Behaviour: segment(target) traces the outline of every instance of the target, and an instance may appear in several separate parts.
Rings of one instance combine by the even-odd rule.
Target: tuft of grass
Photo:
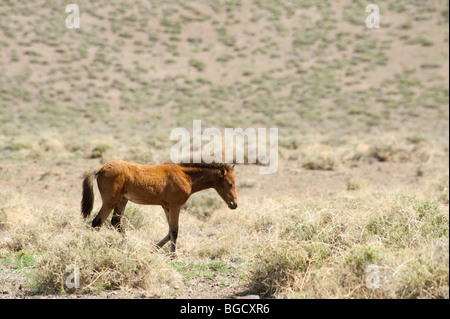
[[[107,150],[111,149],[111,147],[107,144],[101,143],[94,148],[91,153],[90,158],[100,158],[104,155]]]
[[[437,199],[438,200],[444,204],[448,205],[449,203],[449,176],[448,171],[447,173],[440,176],[432,183],[431,187]]]
[[[379,259],[379,251],[371,246],[365,247],[358,247],[350,249],[350,256],[346,258],[345,262],[347,266],[353,267],[355,272],[361,275],[365,270],[368,265],[376,263]]]
[[[333,151],[325,150],[320,148],[316,148],[311,150],[308,150],[302,153],[301,162],[302,167],[306,169],[313,170],[335,170],[340,165],[340,161],[337,155]]]
[[[132,204],[128,204],[124,213],[122,220],[125,229],[129,229],[130,228],[134,230],[140,229],[148,225],[149,223],[146,217],[143,213],[140,207],[136,206]]]
[[[206,64],[203,62],[199,60],[193,58],[189,60],[189,65],[193,67],[199,71],[200,72],[204,71],[206,67]]]
[[[346,184],[347,182],[347,190],[352,191],[360,190],[366,187],[368,183],[367,182],[366,180],[358,177],[355,177],[347,179]]]
[[[255,257],[257,261],[250,272],[248,280],[249,281],[248,288],[253,293],[267,296],[276,294],[286,289],[294,289],[300,285],[301,278],[304,276],[309,264],[309,260],[307,255],[302,247],[291,242],[277,244],[273,246],[266,247],[259,252]]]
[[[226,45],[227,46],[233,47],[236,43],[236,39],[234,35],[230,34],[227,30],[227,29],[222,27],[217,29],[216,30],[218,37],[219,41]]]
[[[192,195],[187,202],[184,207],[190,215],[192,215],[201,220],[205,220],[209,218],[213,214],[215,210],[222,206],[222,200],[215,190],[208,190],[206,191]]]

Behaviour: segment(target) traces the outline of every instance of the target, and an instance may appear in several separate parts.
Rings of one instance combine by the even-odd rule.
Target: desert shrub
[[[68,275],[66,268],[70,265],[74,265],[80,270],[80,287],[75,291],[82,292],[117,289],[125,287],[137,287],[151,290],[161,285],[169,282],[174,271],[166,264],[162,255],[155,254],[151,246],[143,247],[141,243],[122,236],[114,231],[108,232],[103,231],[102,233],[89,233],[71,237],[54,244],[49,251],[45,252],[36,265],[36,270],[34,276],[35,293],[53,293],[74,292],[75,288],[67,289],[66,282]]]
[[[420,199],[412,196],[379,194],[369,196],[361,194],[357,196],[341,197],[334,200],[324,202],[311,200],[300,205],[292,205],[287,202],[275,208],[263,205],[258,212],[258,223],[251,224],[263,238],[252,260],[252,266],[248,272],[246,285],[250,291],[263,295],[316,298],[335,296],[341,298],[399,298],[422,297],[440,298],[448,296],[448,252],[445,248],[448,240],[448,210],[437,200]],[[366,281],[369,277],[368,266],[374,266],[379,272],[379,288],[375,289],[368,287]]]
[[[236,40],[235,36],[231,34],[224,28],[218,28],[216,30],[218,37],[219,41],[226,45],[227,46],[233,46],[236,44]]]
[[[157,163],[155,159],[154,152],[152,151],[147,147],[139,146],[135,146],[137,147],[131,147],[127,148],[126,153],[124,150],[123,154],[124,153],[121,157],[123,160],[137,163],[151,165],[151,164],[155,164]]]
[[[254,267],[251,271],[248,280],[248,288],[254,293],[265,295],[273,295],[285,289],[294,288],[298,286],[309,265],[308,253],[300,246],[292,242],[283,242],[274,245],[266,247],[259,252],[255,257],[256,261]]]
[[[206,191],[192,195],[187,202],[184,207],[188,213],[200,219],[204,220],[209,218],[213,213],[217,209],[221,206],[222,200],[215,190],[208,190]]]
[[[111,147],[107,144],[102,144],[104,143],[97,145],[92,151],[90,157],[91,158],[101,158],[107,150],[111,149]]]
[[[444,204],[449,204],[449,176],[448,171],[447,173],[440,176],[434,180],[431,184],[431,188],[437,200]]]
[[[403,269],[399,269],[398,280],[397,286],[394,284],[396,295],[402,298],[449,298],[449,256],[448,251],[449,247],[448,240],[438,241],[425,246],[418,250],[414,255],[413,261],[407,264]]]
[[[369,247],[362,246],[364,247],[355,247],[350,250],[350,256],[345,260],[346,264],[353,268],[356,273],[361,274],[363,273],[367,265],[377,262],[379,258],[379,254],[378,250],[374,249],[375,248],[368,246]]]
[[[353,177],[355,178],[351,178],[347,179],[346,184],[347,182],[347,190],[352,191],[360,190],[367,186],[367,181],[358,177]]]
[[[425,241],[430,237],[435,238],[448,237],[449,227],[449,220],[448,213],[442,211],[438,203],[433,201],[417,201],[407,197],[399,196],[396,202],[386,210],[383,209],[381,214],[375,216],[367,223],[366,228],[369,234],[379,239],[387,246],[399,247],[403,248],[420,245],[420,241]]]
[[[395,141],[377,140],[370,144],[366,157],[373,158],[381,162],[426,162],[430,156],[428,152],[420,146],[416,145],[412,146],[403,144],[401,142]]]
[[[206,67],[206,64],[203,62],[199,60],[195,59],[191,59],[190,58],[189,65],[193,67],[199,71],[204,71]]]
[[[6,229],[8,226],[6,210],[4,208],[0,208],[0,230]]]
[[[149,222],[147,218],[143,213],[140,207],[134,205],[129,203],[126,209],[122,218],[122,223],[124,224],[125,230],[130,228],[134,230],[139,229],[149,224]]]
[[[311,170],[334,170],[338,167],[340,163],[336,155],[330,152],[318,153],[311,152],[303,155],[302,160],[302,167]]]

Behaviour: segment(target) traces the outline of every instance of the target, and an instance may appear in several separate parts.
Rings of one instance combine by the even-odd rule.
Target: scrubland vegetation
[[[58,1],[25,1],[1,1],[0,12],[0,296],[42,298],[55,297],[188,298],[231,297],[253,294],[263,297],[292,298],[449,298],[449,148],[448,1],[382,1],[380,30],[365,27],[365,2],[359,1],[80,1],[81,29],[65,28],[65,6]],[[182,210],[177,257],[173,261],[165,250],[157,251],[153,245],[168,232],[162,208],[129,204],[125,213],[127,236],[116,233],[108,223],[98,232],[90,231],[89,221],[82,221],[79,210],[82,174],[116,158],[155,165],[169,158],[171,129],[181,126],[191,129],[193,120],[202,120],[202,127],[232,128],[278,127],[280,168],[275,175],[260,176],[254,165],[236,165],[236,175],[240,204],[238,210],[229,212],[214,190],[194,195]],[[67,265],[76,265],[80,271],[80,288],[67,288]],[[378,288],[369,288],[366,281],[371,279],[370,264],[379,270]],[[100,196],[96,193],[95,211],[100,207]]]
[[[4,194],[2,200],[2,230],[9,238],[2,238],[2,275],[7,282],[26,282],[28,294],[65,294],[76,292],[66,287],[67,265],[79,266],[81,287],[76,293],[94,293],[98,291],[137,288],[146,297],[171,297],[189,289],[190,281],[203,279],[227,288],[238,281],[236,293],[297,298],[448,298],[448,211],[441,192],[432,190],[429,197],[419,194],[391,194],[373,189],[365,189],[327,200],[299,200],[284,198],[267,199],[259,203],[249,202],[242,205],[238,215],[230,212],[206,195],[197,196],[195,209],[188,208],[183,215],[177,260],[171,260],[165,251],[157,251],[153,244],[165,234],[167,226],[159,208],[132,206],[126,210],[126,236],[122,236],[109,225],[99,232],[90,231],[88,224],[80,220],[78,209],[52,205],[51,201],[37,205],[25,204],[30,200],[20,195]],[[364,283],[367,275],[364,271],[368,265],[378,265],[380,269],[380,289],[368,289]],[[216,207],[211,215],[207,213],[212,207]]]

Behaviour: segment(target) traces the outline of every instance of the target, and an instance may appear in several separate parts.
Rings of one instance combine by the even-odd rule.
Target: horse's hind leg
[[[108,217],[111,212],[113,208],[114,207],[108,206],[110,205],[105,205],[105,203],[104,202],[99,212],[92,222],[92,227],[94,228],[101,227],[106,218]]]
[[[92,228],[101,227],[103,223],[109,215],[113,209],[117,207],[121,201],[123,193],[121,191],[123,185],[119,182],[115,181],[110,178],[104,178],[101,174],[97,178],[97,182],[98,186],[102,199],[102,206],[99,212],[95,218],[92,222]]]
[[[161,241],[157,243],[157,247],[160,248],[162,248],[170,239],[170,234],[169,234],[165,236]]]
[[[105,201],[104,199],[102,205],[102,206],[99,212],[92,222],[92,228],[101,227],[104,222],[111,212],[119,203],[121,199],[121,198],[117,199],[114,199]]]
[[[111,224],[113,225],[115,229],[119,231],[120,233],[125,234],[125,232],[121,220],[123,216],[124,211],[128,201],[129,200],[124,197],[123,196],[119,203],[114,209],[113,215],[111,220]]]

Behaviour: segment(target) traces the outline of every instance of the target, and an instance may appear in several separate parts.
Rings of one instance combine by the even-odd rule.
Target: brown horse
[[[170,240],[171,242],[170,252],[174,254],[178,232],[178,223],[181,206],[187,201],[191,194],[209,188],[214,188],[231,209],[237,209],[238,202],[232,165],[222,163],[176,164],[168,163],[160,165],[144,165],[121,161],[114,161],[105,164],[102,168],[87,174],[83,181],[83,189],[81,205],[82,216],[87,219],[93,208],[94,197],[93,186],[93,180],[96,179],[102,199],[102,206],[98,214],[92,222],[92,227],[96,228],[101,226],[113,209],[114,211],[111,223],[118,231],[123,232],[121,221],[127,202],[131,201],[135,203],[147,205],[160,205],[164,210],[169,226],[169,233],[156,245],[160,248]]]

